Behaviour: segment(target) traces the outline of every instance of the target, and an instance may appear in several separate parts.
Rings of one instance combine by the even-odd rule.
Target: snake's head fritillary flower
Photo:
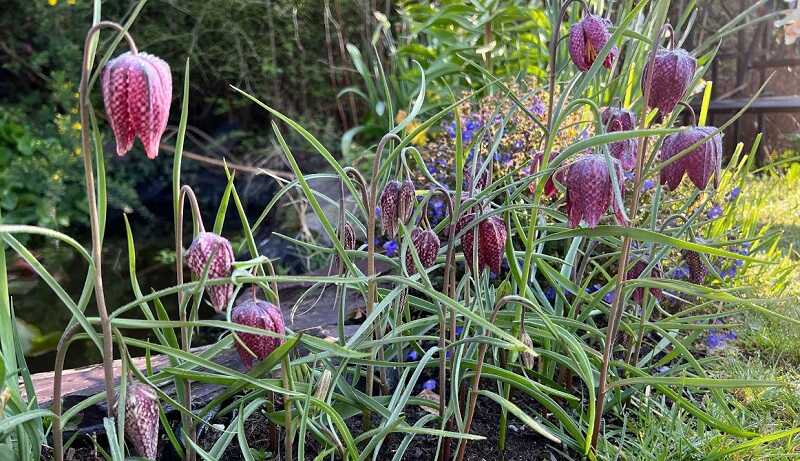
[[[227,239],[211,232],[200,232],[194,240],[186,253],[186,262],[193,275],[197,278],[202,276],[205,266],[209,264],[208,279],[230,277],[235,257],[230,243]],[[230,284],[208,286],[212,306],[218,313],[224,311],[233,294],[234,286]]]
[[[416,191],[414,183],[410,179],[406,179],[400,186],[398,197],[398,217],[402,223],[407,223],[412,216],[416,202]]]
[[[607,107],[601,114],[602,121],[608,132],[629,131],[635,129],[636,118],[633,112],[625,109],[611,107]],[[611,143],[609,147],[612,156],[620,161],[623,170],[630,171],[634,169],[636,165],[638,149],[637,143],[635,139],[628,139]]]
[[[568,166],[564,174],[564,182],[567,192],[567,209],[570,227],[577,227],[583,218],[590,229],[596,227],[602,215],[611,207],[615,214],[619,224],[626,224],[624,216],[618,206],[615,197],[611,174],[615,174],[617,178],[617,183],[622,187],[624,177],[618,161],[611,159],[613,170],[609,170],[606,157],[602,154],[587,154]],[[621,189],[619,193],[625,193]]]
[[[244,333],[237,333],[237,338],[235,345],[242,362],[248,369],[252,367],[254,359],[263,360],[267,357],[279,346],[284,342],[285,329],[284,318],[281,310],[274,305],[264,300],[258,299],[255,295],[247,294],[239,299],[231,314],[231,319],[234,323],[267,331],[276,334],[272,336]]]
[[[102,72],[101,83],[104,105],[115,136],[117,154],[123,156],[132,148],[134,140],[138,136],[144,146],[147,156],[153,160],[158,154],[158,146],[166,127],[171,103],[172,87],[171,72],[168,64],[158,57],[145,53],[134,54],[127,52],[108,62]]]
[[[476,193],[484,188],[488,185],[490,177],[491,172],[489,171],[490,167],[486,167],[480,175],[480,177],[476,179],[472,169],[465,169],[464,174],[464,190],[468,192],[473,189],[473,182],[474,184],[474,189]],[[475,166],[480,170],[480,164]]]
[[[631,297],[634,302],[641,305],[644,298],[645,289],[646,290],[650,291],[651,295],[660,300],[663,298],[661,289],[651,288],[637,287],[633,292]],[[629,280],[635,279],[641,277],[648,265],[647,261],[638,260],[628,272],[626,279]],[[658,264],[651,269],[649,276],[651,278],[661,278],[662,274]]]
[[[594,62],[602,48],[606,45],[609,40],[611,35],[608,29],[611,25],[610,21],[599,16],[589,14],[571,26],[569,34],[569,51],[571,59],[581,72],[587,72]],[[613,46],[603,61],[603,66],[610,69],[618,53],[618,48]]]
[[[440,241],[436,233],[429,229],[426,230],[414,229],[411,235],[412,241],[417,253],[423,268],[428,268],[434,264],[440,245]],[[416,274],[416,268],[410,248],[406,254],[406,266],[410,275]]]
[[[660,151],[660,160],[665,161],[675,156],[699,142],[704,141],[687,154],[673,162],[664,166],[660,172],[660,182],[671,190],[675,190],[680,184],[685,172],[698,189],[704,190],[713,175],[715,179],[714,184],[717,185],[719,180],[722,157],[722,137],[720,133],[714,134],[716,127],[692,127],[671,135],[665,138]]]
[[[561,170],[558,170],[555,174],[548,176],[545,183],[543,191],[546,197],[550,198],[558,192],[552,176],[556,176],[559,181],[564,180],[561,176]],[[530,173],[533,174],[537,173],[543,165],[544,155],[544,151],[536,151],[533,157],[530,169]],[[549,160],[551,162],[559,155],[560,151],[551,151]],[[531,183],[529,189],[532,193],[535,192],[536,187],[536,183]]]
[[[653,72],[652,83],[647,103],[648,107],[658,108],[658,116],[659,120],[668,113],[672,111],[685,93],[694,76],[697,64],[696,59],[683,49],[673,49],[661,48],[656,52],[653,62]],[[646,91],[647,78],[650,62],[648,61],[642,73],[642,92]]]
[[[708,273],[708,269],[703,262],[701,256],[696,252],[688,250],[682,250],[681,254],[688,267],[689,273],[689,281],[695,284],[703,284]]]
[[[148,385],[138,382],[134,382],[128,385],[125,404],[125,433],[136,453],[140,456],[150,460],[155,460],[157,455],[159,420],[159,411],[156,392]]]
[[[504,223],[498,216],[492,216],[483,220],[477,225],[466,230],[461,238],[461,246],[467,265],[471,267],[473,263],[475,235],[476,229],[479,235],[477,245],[478,255],[478,271],[487,268],[492,272],[498,275],[501,271],[505,242],[507,238],[507,231]],[[456,226],[457,234],[475,219],[475,213],[468,213],[460,218]]]
[[[401,185],[399,181],[393,180],[386,184],[380,196],[381,218],[381,223],[385,236],[389,238],[393,238],[397,235],[399,212],[400,193]]]

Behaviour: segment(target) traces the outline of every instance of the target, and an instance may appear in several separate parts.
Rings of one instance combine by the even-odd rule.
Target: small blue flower
[[[437,382],[436,379],[430,379],[426,381],[425,381],[422,386],[425,390],[431,391],[435,390],[437,386]]]
[[[624,172],[623,175],[625,181],[632,181],[635,177],[634,173],[630,172]]]
[[[529,108],[530,112],[539,117],[542,117],[545,113],[545,109],[546,111],[545,105],[541,99],[535,96],[532,103]]]
[[[437,168],[433,165],[429,165],[431,164],[427,165],[427,169],[430,174],[434,174],[437,172]]]
[[[604,295],[603,300],[607,303],[611,304],[614,300],[615,299],[614,292],[615,291],[610,291]]]
[[[737,267],[739,267],[743,266],[744,262],[743,260],[739,259],[738,259],[734,261],[734,265]]]
[[[398,250],[398,245],[396,241],[394,240],[389,240],[383,244],[383,247],[386,252],[386,256],[393,257],[396,253]]]
[[[673,274],[675,278],[681,279],[685,279],[689,276],[689,272],[687,266],[683,265],[676,267]]]
[[[377,220],[378,219],[380,219],[381,215],[381,208],[380,206],[376,206],[375,212]]]
[[[715,333],[710,333],[706,341],[707,347],[710,349],[714,349],[724,347],[724,339],[719,335]]]
[[[729,202],[730,201],[734,201],[738,198],[739,194],[740,196],[741,190],[739,186],[732,188],[728,195]]]
[[[643,183],[642,188],[643,191],[647,191],[654,188],[656,186],[655,185],[654,181],[650,179],[646,179]]]
[[[707,213],[707,217],[710,219],[715,219],[722,215],[723,211],[722,207],[715,203]]]
[[[550,286],[544,290],[544,293],[546,297],[550,302],[555,301],[556,297],[556,291],[554,287]]]
[[[408,351],[407,358],[410,361],[416,361],[418,358],[418,352],[415,350],[413,350],[409,352]]]
[[[464,330],[464,327],[462,326],[457,326],[455,331],[456,335],[457,336],[461,336]]]
[[[724,339],[727,341],[737,340],[737,336],[736,332],[732,331],[730,331],[724,334]]]
[[[657,370],[660,374],[664,374],[668,372],[670,368],[667,366],[662,366],[657,369]]]
[[[447,358],[451,358],[453,354],[453,352],[449,350],[447,351],[446,352],[445,357]]]

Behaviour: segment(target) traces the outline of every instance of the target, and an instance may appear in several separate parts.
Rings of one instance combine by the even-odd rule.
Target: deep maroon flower
[[[633,112],[624,109],[612,107],[607,107],[602,111],[601,118],[603,123],[609,133],[612,132],[629,131],[635,129],[636,118]],[[620,161],[623,170],[630,171],[634,169],[636,165],[638,149],[637,143],[635,139],[629,139],[621,141],[614,142],[609,145],[611,155]]]
[[[611,24],[610,20],[594,15],[590,14],[571,26],[569,34],[569,50],[570,56],[574,64],[583,72],[588,71],[594,62],[602,48],[606,45],[609,40],[611,35],[608,29]],[[603,66],[610,69],[618,53],[618,48],[613,46],[603,62]]]
[[[145,53],[134,54],[127,52],[108,62],[102,72],[101,82],[104,105],[115,136],[118,155],[122,156],[132,148],[134,139],[138,136],[144,146],[147,156],[153,160],[158,154],[158,147],[167,123],[171,101],[172,83],[169,65],[158,57]]]
[[[412,240],[423,268],[428,268],[434,264],[440,245],[440,241],[436,233],[429,229],[426,230],[414,229],[411,235]],[[416,268],[410,248],[406,253],[406,266],[410,275],[416,274]]]
[[[476,182],[472,168],[464,170],[464,190],[469,193],[473,188],[473,182],[475,181],[474,187],[475,192],[480,191],[488,185],[490,178],[490,167],[485,168]],[[480,164],[477,164],[476,167],[480,172]]]
[[[401,184],[398,195],[398,217],[402,223],[407,223],[412,216],[416,202],[416,192],[414,184],[409,178]]]
[[[697,285],[703,283],[707,275],[708,271],[707,267],[704,264],[700,255],[696,252],[688,250],[682,250],[681,254],[687,265],[689,270],[689,281]]]
[[[237,333],[238,339],[235,343],[236,348],[240,356],[242,363],[248,368],[252,367],[253,359],[263,360],[267,357],[279,346],[284,342],[285,328],[283,315],[280,309],[267,301],[256,298],[255,295],[247,294],[238,300],[231,314],[231,319],[234,323],[264,330],[277,334],[279,337],[245,333]]]
[[[715,188],[719,180],[722,157],[722,135],[717,133],[690,152],[679,159],[663,167],[660,172],[660,182],[671,190],[675,190],[680,184],[685,172],[698,189],[705,190],[711,175],[715,177]],[[671,135],[665,138],[660,151],[660,160],[665,161],[669,159],[706,138],[717,130],[713,127],[692,127]]]
[[[196,278],[200,278],[206,265],[212,257],[208,272],[209,279],[230,277],[232,270],[232,266],[235,260],[230,241],[212,232],[201,232],[196,237],[187,251],[185,256],[187,265]],[[233,284],[228,284],[209,286],[212,307],[218,312],[224,311],[233,294],[234,288]]]
[[[401,185],[399,181],[393,180],[386,184],[380,196],[381,218],[381,223],[385,236],[392,238],[396,236],[398,228],[399,209],[400,193]]]
[[[159,420],[159,412],[157,394],[150,386],[136,381],[128,385],[125,404],[125,433],[136,453],[140,456],[150,460],[155,460],[157,455]]]
[[[543,190],[545,197],[552,197],[557,191],[553,178],[555,175],[559,181],[563,181],[561,169],[554,174],[547,177]],[[544,152],[540,151],[535,151],[530,168],[530,173],[533,174],[537,173],[542,166],[544,157]],[[550,158],[550,163],[559,155],[560,151],[551,151]],[[532,193],[535,192],[536,187],[536,183],[531,183],[529,189]]]
[[[478,265],[479,271],[486,267],[495,274],[500,274],[505,242],[507,237],[507,231],[504,223],[499,217],[493,216],[483,220],[477,225],[467,230],[461,238],[461,246],[467,265],[472,267],[473,261],[473,251],[476,228],[479,234],[477,247],[478,251]],[[461,217],[456,225],[457,234],[476,218],[474,213],[469,213]]]
[[[644,298],[645,290],[649,290],[652,296],[653,296],[660,300],[663,298],[661,289],[653,288],[637,287],[633,292],[631,297],[634,302],[641,305]],[[639,279],[649,263],[639,259],[627,273],[626,280]],[[657,265],[651,269],[649,277],[659,279],[662,274],[660,269]]]
[[[696,60],[686,50],[661,48],[655,53],[652,82],[647,106],[658,108],[659,112],[659,119],[672,111],[683,96],[692,80],[696,69]],[[650,61],[649,60],[642,71],[642,91],[645,92]]]
[[[606,157],[601,154],[589,154],[580,158],[568,166],[564,174],[564,182],[567,192],[567,209],[570,227],[577,227],[582,219],[586,221],[588,227],[595,228],[601,217],[610,206],[615,213],[618,223],[625,224],[625,218],[618,207],[610,174],[616,174],[618,183],[622,188],[623,180],[622,172],[618,162],[612,159],[613,172],[609,171]]]
[[[351,250],[355,249],[356,242],[354,229],[350,223],[345,223],[344,227],[344,231],[342,241],[343,248],[346,250]]]

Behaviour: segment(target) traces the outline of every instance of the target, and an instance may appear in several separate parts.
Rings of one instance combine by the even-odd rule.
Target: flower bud
[[[619,108],[607,107],[601,114],[602,121],[608,132],[629,131],[635,129],[636,118],[633,112]],[[624,171],[630,171],[635,168],[638,155],[638,146],[635,139],[628,139],[626,140],[610,143],[609,148],[612,156],[619,160]]]
[[[571,26],[569,34],[569,51],[571,59],[580,71],[584,72],[588,71],[596,59],[598,54],[607,43],[611,37],[608,27],[612,24],[610,21],[599,16],[590,14]],[[617,47],[613,46],[607,55],[603,62],[603,66],[610,69],[619,51]]]
[[[502,220],[494,215],[483,220],[478,225],[467,230],[461,238],[461,248],[468,266],[472,267],[474,254],[473,250],[476,227],[479,233],[478,246],[478,270],[488,267],[490,271],[496,274],[500,274],[504,251],[504,247],[507,236],[506,227]],[[461,217],[456,226],[457,234],[476,218],[474,213],[470,213]]]
[[[423,268],[428,268],[434,264],[440,245],[440,241],[436,233],[429,229],[425,230],[413,229],[411,237],[415,248]],[[409,248],[406,253],[406,266],[410,276],[416,273],[416,266],[414,263],[412,251]]]
[[[398,216],[402,224],[408,223],[413,213],[416,202],[416,190],[413,182],[409,178],[401,184],[398,196],[399,203],[398,206]]]
[[[653,60],[653,72],[652,83],[647,103],[648,107],[659,108],[659,120],[674,109],[686,91],[694,76],[697,64],[695,59],[685,50],[660,48],[656,53]],[[642,72],[642,92],[646,92],[647,77],[649,72],[650,61],[648,60]]]
[[[155,460],[157,455],[159,420],[159,412],[157,394],[150,386],[136,381],[128,385],[125,404],[125,433],[136,453],[140,456],[150,460]]]
[[[399,181],[393,180],[387,183],[382,192],[379,200],[381,209],[381,223],[385,237],[394,238],[397,234],[398,226],[400,194],[401,185]]]
[[[622,188],[623,178],[621,169],[617,160],[612,160],[613,172],[609,171],[606,157],[601,154],[589,154],[580,158],[568,166],[564,174],[564,181],[567,192],[567,208],[570,227],[577,227],[582,219],[586,221],[588,227],[593,228],[598,224],[600,218],[610,206],[614,212],[618,221],[621,225],[625,221],[624,217],[618,207],[610,174],[617,174],[618,183]]]
[[[237,339],[235,345],[242,362],[248,369],[252,367],[253,359],[263,360],[267,357],[279,346],[284,342],[285,328],[283,315],[280,309],[268,302],[257,298],[253,295],[248,294],[239,299],[231,314],[231,319],[234,323],[275,333],[278,337],[246,333],[237,333]]]
[[[662,167],[660,174],[660,182],[671,190],[675,190],[680,184],[685,173],[696,187],[701,190],[705,189],[712,175],[715,179],[714,184],[716,189],[719,180],[722,158],[722,136],[718,132],[687,154],[673,162]],[[660,161],[666,161],[711,135],[717,129],[713,127],[692,127],[664,138],[659,156]]]
[[[689,281],[695,284],[703,284],[708,273],[708,269],[704,264],[700,255],[696,252],[688,250],[682,250],[681,254],[689,269]]]
[[[132,148],[134,139],[138,136],[144,146],[147,156],[153,160],[158,154],[159,143],[166,127],[171,103],[172,83],[169,65],[158,57],[145,53],[134,54],[127,52],[108,62],[102,72],[101,83],[104,105],[115,136],[117,152],[120,156],[124,155]]]
[[[201,232],[195,238],[185,255],[187,265],[196,278],[201,277],[204,269],[211,259],[208,272],[209,279],[230,277],[232,270],[232,266],[235,260],[230,241],[212,232]],[[216,312],[223,312],[233,294],[234,288],[233,284],[214,285],[207,288],[210,293],[211,303]]]

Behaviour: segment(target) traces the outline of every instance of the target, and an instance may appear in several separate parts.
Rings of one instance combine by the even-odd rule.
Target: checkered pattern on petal
[[[392,180],[387,183],[382,192],[379,200],[381,209],[381,223],[385,236],[392,238],[396,237],[398,228],[400,184],[397,180]]]
[[[590,228],[596,227],[600,218],[613,202],[613,187],[605,156],[600,154],[590,154],[580,158],[570,165],[565,174],[565,184],[567,191],[567,204],[570,227],[577,227],[582,218]]]
[[[690,250],[682,250],[681,254],[689,269],[689,281],[695,284],[702,284],[704,281],[708,273],[708,269],[703,263],[702,259],[698,253]]]
[[[232,270],[232,266],[235,260],[230,241],[212,232],[201,232],[194,240],[185,255],[187,265],[196,278],[201,277],[205,266],[212,257],[208,274],[208,279],[230,277]],[[208,286],[212,306],[218,312],[222,312],[226,307],[233,294],[234,288],[232,284]]]
[[[498,216],[492,216],[481,222],[479,227],[478,246],[479,256],[479,268],[488,267],[492,273],[499,274],[501,270],[501,266],[504,254],[504,247],[507,236],[507,232],[504,222]]]
[[[634,302],[641,305],[644,299],[645,290],[649,290],[652,296],[653,296],[660,300],[663,296],[662,289],[638,287],[634,289],[631,297]],[[626,280],[631,280],[640,278],[647,267],[648,263],[642,260],[638,260],[633,266],[626,275]],[[656,266],[651,269],[649,277],[657,279],[661,278],[661,270]]]
[[[254,360],[264,360],[279,346],[284,343],[285,326],[282,312],[274,305],[266,301],[259,299],[249,294],[239,299],[231,314],[231,319],[234,323],[275,333],[279,337],[245,333],[237,333],[238,340],[235,341],[235,346],[242,362],[247,368],[251,368]]]
[[[652,84],[648,100],[648,106],[659,108],[659,119],[671,112],[683,96],[693,78],[696,67],[696,59],[683,49],[669,49],[661,48],[655,53]],[[645,91],[646,82],[649,65],[649,60],[642,75],[642,90]]]
[[[412,241],[417,253],[423,268],[427,268],[431,266],[435,263],[437,254],[440,246],[440,241],[437,235],[430,229],[425,230],[415,229],[412,232]],[[408,249],[406,255],[406,266],[410,276],[417,272],[415,266],[411,249]]]
[[[589,14],[580,21],[572,26],[569,33],[569,51],[571,59],[578,69],[584,72],[589,70],[601,50],[607,43],[611,36],[608,28],[611,24],[608,20],[598,16]],[[609,52],[602,65],[607,68],[611,68],[618,53],[618,49],[615,45]]]
[[[125,406],[125,433],[134,451],[140,456],[150,460],[155,460],[157,455],[159,420],[159,411],[157,401],[157,395],[151,387],[143,383],[135,382],[128,385]]]

